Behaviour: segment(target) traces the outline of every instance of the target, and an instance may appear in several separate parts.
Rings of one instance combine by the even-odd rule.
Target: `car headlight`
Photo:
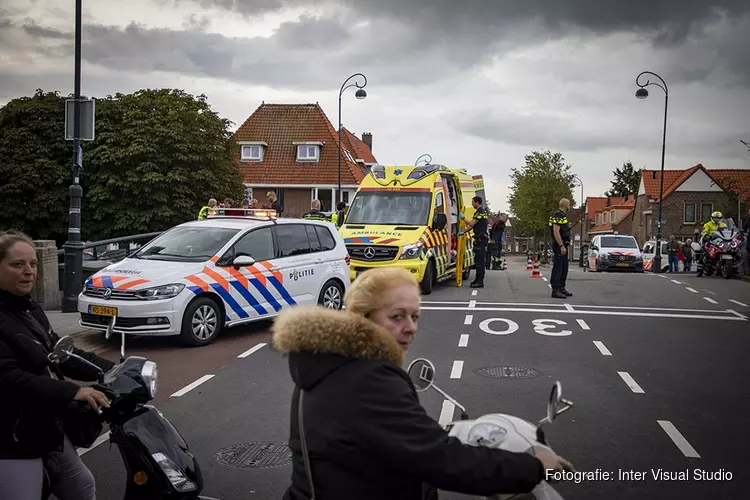
[[[150,399],[154,399],[157,392],[158,371],[156,363],[150,361],[146,361],[143,365],[141,372],[141,377],[148,389]]]
[[[184,290],[185,286],[184,284],[170,284],[161,286],[143,289],[135,292],[137,298],[144,300],[158,300],[172,298],[177,296]]]
[[[418,242],[418,243],[406,245],[403,247],[402,252],[400,259],[411,259],[416,258],[419,256],[423,246],[423,242]]]
[[[609,258],[609,254],[605,253],[600,253],[598,257],[604,260],[608,260]]]

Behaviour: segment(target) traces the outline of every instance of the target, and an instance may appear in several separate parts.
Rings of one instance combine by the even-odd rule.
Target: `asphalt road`
[[[566,499],[684,498],[748,499],[750,487],[750,439],[748,385],[750,378],[750,283],[689,275],[605,273],[585,273],[571,266],[567,288],[576,295],[566,300],[550,299],[549,269],[543,269],[543,278],[532,279],[520,260],[512,260],[508,271],[488,271],[484,290],[443,284],[424,300],[420,330],[408,358],[427,357],[436,365],[437,384],[464,405],[471,417],[493,412],[511,413],[534,422],[543,417],[550,388],[557,379],[562,383],[564,396],[576,405],[546,428],[555,451],[572,461],[580,472],[609,471],[616,477],[608,481],[586,480],[555,485]],[[127,354],[140,354],[159,362],[161,384],[157,404],[184,436],[200,461],[206,485],[203,494],[223,499],[281,499],[291,474],[286,448],[292,387],[285,360],[270,347],[267,322],[241,330],[233,330],[210,346],[191,350],[160,339],[128,340]],[[82,455],[96,477],[99,500],[121,499],[125,472],[116,449],[105,443]],[[222,451],[232,446],[260,444],[279,445],[260,467],[231,466],[221,462]],[[445,421],[460,416],[436,391],[420,394],[425,407],[436,420]],[[688,471],[690,480],[656,480],[651,473],[660,469],[671,473]],[[694,470],[724,473],[724,480],[694,481]],[[120,355],[113,340],[101,352],[113,360]],[[645,472],[641,479],[618,479],[618,472]],[[466,496],[445,492],[441,499],[458,499]]]

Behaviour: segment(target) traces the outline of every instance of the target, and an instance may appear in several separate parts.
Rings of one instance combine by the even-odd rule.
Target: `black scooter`
[[[120,364],[105,373],[98,367],[72,352],[73,340],[67,336],[60,339],[48,359],[53,363],[61,363],[72,357],[95,368],[100,374],[99,382],[92,387],[108,396],[110,407],[98,410],[103,422],[108,423],[110,430],[109,440],[117,445],[127,470],[127,479],[124,500],[218,500],[199,495],[203,488],[203,480],[198,463],[182,436],[157,408],[148,404],[156,396],[158,373],[156,364],[142,357],[132,356],[125,358],[125,334],[122,332],[121,355]],[[48,498],[51,493],[46,473],[43,499]],[[114,317],[107,330],[106,337],[110,338],[114,325]]]

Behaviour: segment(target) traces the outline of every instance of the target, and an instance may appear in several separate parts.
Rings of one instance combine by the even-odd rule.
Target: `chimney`
[[[363,133],[362,136],[362,142],[364,142],[367,146],[371,153],[372,151],[372,134],[368,132],[369,133]]]

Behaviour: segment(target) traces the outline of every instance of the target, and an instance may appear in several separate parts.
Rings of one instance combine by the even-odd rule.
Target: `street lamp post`
[[[350,87],[355,86],[359,89],[355,93],[355,97],[360,100],[366,98],[367,94],[364,88],[367,83],[367,78],[361,73],[355,73],[345,80],[341,87],[338,98],[338,191],[339,201],[343,201],[342,185],[342,169],[341,165],[342,159],[341,133],[342,125],[341,110],[342,96],[344,91]],[[346,85],[349,81],[358,76],[360,76],[364,79],[364,83],[360,84],[356,82]]]
[[[668,88],[666,82],[658,75],[649,71],[644,71],[637,76],[635,81],[639,88],[634,95],[639,99],[644,99],[648,97],[648,92],[645,87],[652,85],[659,87],[664,91],[665,95],[664,114],[663,135],[661,160],[660,190],[659,195],[659,208],[657,224],[656,249],[652,270],[656,268],[656,272],[661,272],[661,233],[662,215],[663,197],[664,175],[665,150],[667,122],[668,96]],[[653,82],[648,79],[644,83],[640,83],[641,77],[645,75],[651,75],[659,79],[661,83]]]
[[[432,158],[431,155],[427,154],[422,154],[424,155],[419,156],[415,162],[414,165],[417,166],[421,160],[422,158],[427,157],[426,161],[428,165],[429,164],[432,162]]]
[[[73,145],[74,171],[73,182],[69,189],[70,198],[68,239],[64,245],[64,291],[61,310],[65,313],[78,312],[78,296],[82,276],[83,246],[81,239],[81,211],[82,189],[79,183],[82,158],[79,154],[81,131],[81,54],[82,32],[82,0],[76,0],[75,23],[74,62],[74,137]]]
[[[583,199],[584,191],[584,186],[582,181],[578,176],[574,174],[572,178],[576,180],[577,180],[580,185],[581,189],[581,207],[585,206],[584,205],[584,197]],[[572,188],[575,185],[571,185]]]

